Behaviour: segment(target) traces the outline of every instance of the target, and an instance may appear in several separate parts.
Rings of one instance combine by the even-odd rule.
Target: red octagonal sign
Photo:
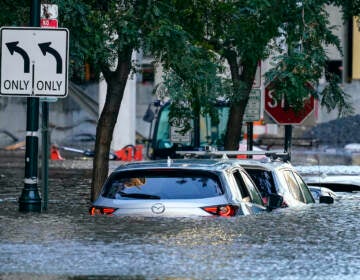
[[[284,101],[278,102],[273,96],[273,91],[266,87],[265,90],[265,111],[279,124],[284,125],[297,124],[301,124],[310,114],[314,108],[314,97],[312,96],[304,100],[304,106],[302,110],[296,111],[291,107],[285,108]]]

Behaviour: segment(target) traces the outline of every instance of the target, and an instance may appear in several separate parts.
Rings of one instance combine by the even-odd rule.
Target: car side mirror
[[[271,211],[277,208],[280,208],[283,202],[283,196],[276,194],[271,194],[268,196],[268,200],[267,207],[269,211]]]
[[[334,198],[330,196],[320,196],[319,199],[319,203],[332,204],[334,203]]]

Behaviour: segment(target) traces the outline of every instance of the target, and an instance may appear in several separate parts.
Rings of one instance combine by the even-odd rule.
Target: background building
[[[68,97],[59,99],[55,102],[50,103],[50,127],[51,143],[68,146],[87,148],[93,148],[97,121],[106,92],[106,85],[104,81],[96,82],[89,81],[81,85],[71,85]],[[161,67],[153,64],[151,59],[138,53],[134,55],[141,66],[140,71],[129,79],[118,121],[119,126],[115,130],[112,146],[112,150],[117,150],[129,144],[144,143],[149,136],[152,125],[148,122],[144,121],[143,118],[149,106],[157,97],[153,94],[155,85],[161,80]],[[359,21],[355,18],[343,25],[340,12],[337,8],[329,7],[330,23],[338,27],[336,33],[340,38],[343,49],[343,56],[334,48],[327,48],[329,60],[327,64],[328,70],[339,75],[342,81],[341,85],[346,93],[351,97],[351,102],[355,110],[355,114],[360,114],[360,42]],[[26,133],[26,97],[0,97],[0,147],[4,147],[18,141],[24,141]],[[337,118],[338,111],[328,112],[317,105],[313,113],[306,119],[302,125],[295,127],[294,134],[299,137],[307,130],[319,123],[327,122]],[[262,118],[262,124],[258,123],[260,132],[283,137],[283,127],[278,125],[264,112]],[[264,74],[269,66],[266,61],[261,64],[261,73]],[[265,86],[263,78],[260,88],[263,94]],[[319,88],[323,87],[325,80],[319,80]]]

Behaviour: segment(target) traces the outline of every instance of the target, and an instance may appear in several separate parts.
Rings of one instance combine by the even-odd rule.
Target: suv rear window
[[[189,170],[146,170],[138,171],[133,171],[121,172],[112,174],[104,187],[102,194],[104,197],[116,199],[197,199],[213,197],[222,195],[223,193],[219,179],[216,174],[209,172],[205,172]]]

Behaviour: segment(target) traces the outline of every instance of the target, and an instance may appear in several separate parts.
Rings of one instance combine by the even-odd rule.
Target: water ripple
[[[360,279],[360,269],[360,232],[359,228],[360,212],[360,193],[340,193],[334,205],[324,205],[316,204],[296,209],[282,209],[268,213],[252,216],[229,218],[168,218],[92,217],[88,215],[90,184],[90,173],[71,170],[65,174],[58,172],[52,173],[49,207],[48,212],[23,214],[18,212],[17,200],[22,188],[22,178],[14,170],[1,170],[0,183],[2,187],[0,197],[0,279],[39,279],[50,276],[54,279]]]

